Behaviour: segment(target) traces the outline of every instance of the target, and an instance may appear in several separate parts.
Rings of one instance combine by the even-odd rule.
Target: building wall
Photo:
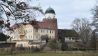
[[[76,38],[74,37],[65,37],[65,42],[75,42],[76,40],[72,38]]]
[[[38,42],[41,41],[41,36],[46,35],[49,37],[47,38],[54,39],[55,37],[55,30],[51,29],[45,29],[37,28],[39,29],[35,28],[33,28],[35,27],[30,24],[25,24],[27,25],[21,25],[21,27],[19,28],[13,29],[15,30],[8,35],[10,36],[12,41],[16,41],[16,47],[19,45],[25,46],[25,47],[29,46],[28,42],[29,40],[38,41]],[[21,37],[22,35],[22,39]],[[22,32],[21,33],[21,31],[22,31]]]
[[[55,39],[58,39],[58,30],[57,19],[55,18],[51,19],[45,18],[44,17],[43,22],[45,22],[45,25],[47,25],[49,29],[53,29],[55,32]]]
[[[19,41],[17,42],[16,43],[16,47],[24,47],[27,48],[31,46],[29,44],[28,41]]]
[[[48,13],[45,15],[45,19],[46,18],[54,19],[55,18],[55,14]]]
[[[40,36],[40,37],[44,35],[47,35],[49,37],[47,38],[54,39],[55,37],[55,30],[49,29],[39,29],[38,32]]]
[[[29,25],[25,25],[24,29],[25,28],[24,30],[25,32],[25,36],[24,36],[26,40],[33,40],[34,38],[34,27],[33,26],[28,24]]]

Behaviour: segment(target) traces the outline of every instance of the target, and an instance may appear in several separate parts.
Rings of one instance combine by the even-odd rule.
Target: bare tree
[[[1,16],[2,15],[3,15],[7,18],[5,19],[6,18],[2,19],[4,20],[3,29],[6,29],[4,30],[9,31],[10,30],[12,25],[20,23],[25,23],[23,24],[28,23],[33,20],[36,19],[37,15],[38,14],[42,14],[43,16],[44,13],[40,6],[31,6],[30,4],[31,0],[0,0],[0,12],[0,18],[3,18],[3,16]],[[1,24],[0,26],[2,26]],[[34,0],[32,0],[32,1],[33,1]],[[33,4],[32,3],[32,5],[33,5]],[[2,11],[2,12],[1,13],[1,11]],[[37,12],[37,13],[36,14],[36,12]],[[13,29],[12,28],[12,30],[13,30]]]
[[[72,27],[73,25],[73,29],[79,34],[79,39],[81,39],[81,46],[85,48],[89,47],[88,46],[89,39],[91,36],[91,29],[89,24],[90,24],[88,20],[85,18],[80,18],[82,19],[76,18],[73,22]]]
[[[36,16],[36,14],[44,14],[42,9],[40,8],[42,7],[37,6],[33,6],[29,5],[29,2],[31,2],[31,0],[21,0],[23,1],[19,0],[0,0],[0,8],[1,8],[4,10],[2,10],[4,13],[7,19],[6,18],[7,22],[10,22],[11,24],[20,22],[21,21],[26,23],[27,22],[31,20],[34,20]],[[12,20],[13,22],[14,23],[11,22]],[[40,13],[35,13],[38,12]],[[1,10],[2,9],[0,9],[0,10]],[[0,14],[1,14],[1,13],[0,12]]]
[[[96,5],[92,10],[93,16],[93,20],[91,24],[91,26],[94,26],[95,28],[92,33],[91,43],[91,47],[95,49],[95,51],[98,46],[97,47],[97,42],[98,32],[97,34],[98,30],[98,5]]]

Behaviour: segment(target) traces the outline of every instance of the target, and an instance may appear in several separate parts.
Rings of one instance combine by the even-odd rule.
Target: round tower
[[[57,39],[58,32],[57,19],[55,17],[56,14],[55,13],[54,8],[53,10],[50,6],[45,12],[45,19],[44,17],[43,22],[46,23],[44,24],[48,26],[48,29],[51,29],[55,30],[55,38]]]

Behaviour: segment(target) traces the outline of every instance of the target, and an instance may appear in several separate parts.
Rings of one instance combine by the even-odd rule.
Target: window
[[[44,32],[44,28],[42,31]]]
[[[48,29],[47,32],[48,34]]]
[[[42,33],[42,28],[41,31]]]
[[[32,35],[31,38],[32,40]]]
[[[27,32],[27,30],[24,31]]]
[[[69,37],[69,40],[71,40],[71,37]]]
[[[41,29],[41,32],[44,32],[44,29]]]
[[[33,32],[32,28],[31,31],[32,32]]]
[[[35,32],[38,32],[38,29],[35,29]]]
[[[29,37],[30,39],[30,36]]]
[[[51,34],[51,29],[50,32]]]
[[[35,37],[38,39],[38,36]]]
[[[23,44],[18,44],[18,47],[23,47]]]
[[[26,40],[28,38],[26,35]]]
[[[53,34],[53,31],[52,32]]]
[[[30,31],[33,32],[32,28]]]
[[[51,39],[51,36],[50,37]]]

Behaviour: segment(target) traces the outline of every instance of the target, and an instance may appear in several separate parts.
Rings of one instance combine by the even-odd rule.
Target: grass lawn
[[[6,55],[2,54],[4,55],[0,55],[1,56],[98,56],[98,53],[88,53],[82,52],[84,53],[74,52],[76,53],[68,52],[41,52],[37,53],[26,53],[14,54],[10,55],[12,54]]]

